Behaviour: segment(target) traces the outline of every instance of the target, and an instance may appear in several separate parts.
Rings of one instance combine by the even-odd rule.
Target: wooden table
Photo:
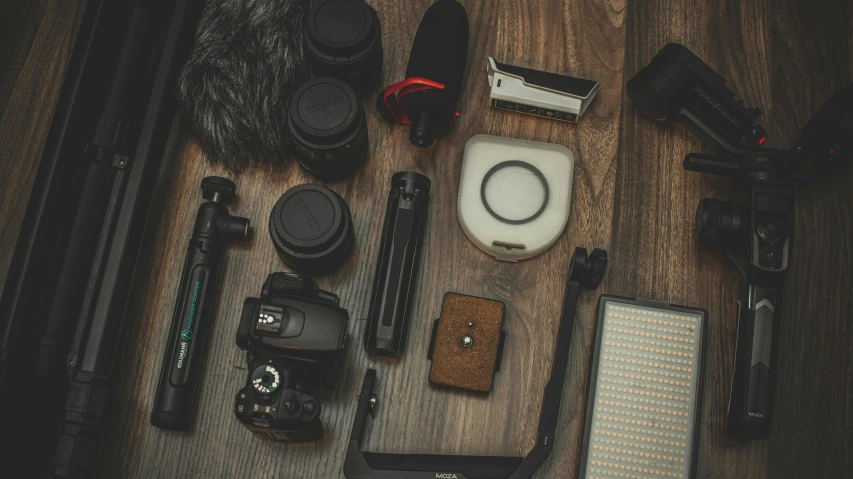
[[[400,361],[368,358],[360,345],[365,322],[354,320],[342,377],[336,391],[322,395],[326,438],[314,444],[282,444],[256,438],[232,416],[233,396],[245,381],[245,355],[233,343],[243,299],[257,294],[267,273],[284,269],[266,232],[268,214],[280,194],[293,185],[315,181],[294,162],[284,168],[255,168],[235,178],[240,198],[231,212],[251,218],[257,230],[252,243],[228,250],[195,428],[186,433],[160,431],[148,422],[186,244],[200,196],[199,182],[206,175],[227,173],[207,164],[193,140],[185,141],[172,174],[162,179],[151,215],[128,316],[103,477],[224,477],[340,478],[359,387],[367,367],[380,370],[380,406],[365,446],[370,451],[512,455],[525,455],[534,442],[543,389],[551,368],[553,344],[570,254],[575,246],[602,247],[610,252],[610,269],[596,294],[582,294],[554,451],[536,477],[571,478],[577,469],[597,296],[602,293],[651,298],[708,309],[710,316],[698,476],[710,478],[837,478],[853,476],[853,293],[853,169],[850,165],[798,192],[793,266],[786,285],[773,436],[769,441],[744,443],[727,440],[724,425],[734,345],[738,274],[724,255],[697,248],[690,239],[697,200],[727,194],[727,181],[681,170],[684,154],[707,149],[681,126],[661,127],[640,116],[625,93],[624,83],[668,41],[687,45],[721,73],[748,104],[761,107],[771,146],[787,147],[797,140],[800,129],[832,92],[853,80],[853,6],[846,2],[664,0],[502,0],[463,0],[471,21],[470,54],[458,128],[428,150],[411,147],[406,128],[386,125],[372,109],[374,96],[367,98],[371,159],[355,178],[329,185],[346,199],[353,212],[357,244],[354,254],[337,273],[319,280],[322,287],[338,294],[354,319],[365,318],[390,174],[413,169],[433,179],[428,229],[407,354]],[[479,133],[565,144],[577,158],[570,222],[561,240],[547,253],[519,264],[495,262],[467,240],[456,218],[456,195],[465,141]],[[0,99],[0,278],[5,276],[83,2],[44,0],[35,2],[6,2],[0,7],[2,86]],[[499,299],[507,303],[509,339],[493,392],[487,397],[436,389],[428,385],[426,352],[430,329],[447,290]],[[488,55],[509,63],[599,80],[601,89],[585,117],[576,125],[490,109],[485,71]],[[369,0],[381,17],[385,50],[384,84],[402,79],[414,31],[430,0]]]

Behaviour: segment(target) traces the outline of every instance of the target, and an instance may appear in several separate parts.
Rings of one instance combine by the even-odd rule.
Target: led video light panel
[[[704,340],[708,312],[657,302],[602,296],[599,301],[596,343],[591,369],[584,437],[578,477],[589,479],[631,479],[650,478],[687,479],[695,476],[695,460],[698,443]]]

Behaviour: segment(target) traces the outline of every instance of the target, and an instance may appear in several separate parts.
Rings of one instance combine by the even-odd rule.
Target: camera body
[[[238,419],[248,428],[263,438],[292,442],[305,442],[319,440],[323,435],[323,428],[320,418],[321,404],[311,391],[331,389],[337,381],[348,331],[349,313],[340,307],[337,296],[319,289],[313,278],[289,273],[273,273],[265,281],[260,298],[247,298],[244,303],[240,325],[237,334],[237,346],[247,351],[248,375],[245,386],[237,393],[234,412]]]

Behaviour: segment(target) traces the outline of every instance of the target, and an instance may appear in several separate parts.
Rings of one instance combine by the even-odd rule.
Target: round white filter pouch
[[[516,261],[538,255],[552,246],[560,236],[568,220],[574,159],[570,150],[560,145],[485,135],[478,135],[471,138],[466,145],[459,191],[458,210],[461,225],[467,236],[479,247],[499,260]]]

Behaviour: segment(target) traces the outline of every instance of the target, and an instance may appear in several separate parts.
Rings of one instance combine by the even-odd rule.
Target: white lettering
[[[187,353],[188,342],[182,342],[177,365],[177,368],[180,369],[182,368],[183,361]]]

